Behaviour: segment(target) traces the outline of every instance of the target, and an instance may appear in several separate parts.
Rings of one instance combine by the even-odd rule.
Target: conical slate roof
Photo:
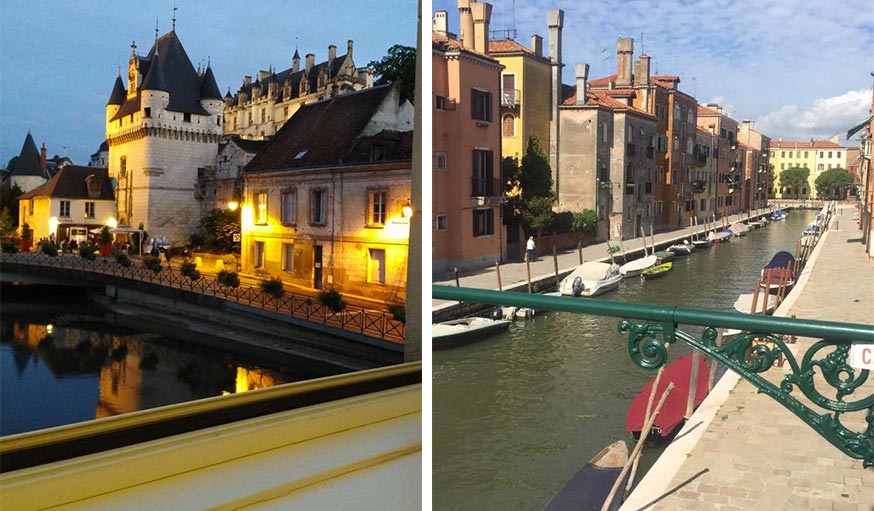
[[[141,86],[141,90],[156,90],[169,92],[161,67],[159,54],[156,53],[151,60],[150,66],[145,78]]]
[[[14,171],[12,173],[13,176],[32,176],[47,177],[42,169],[40,153],[36,145],[30,132],[28,132],[20,153],[16,162]]]
[[[211,66],[208,65],[202,78],[202,82],[200,90],[200,99],[222,99],[219,88],[218,87]]]
[[[122,81],[120,74],[119,74],[116,79],[112,92],[107,105],[121,105],[124,103],[126,96],[126,90]]]

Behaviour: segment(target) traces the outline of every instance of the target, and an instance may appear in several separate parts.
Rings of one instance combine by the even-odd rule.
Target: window
[[[838,158],[841,158],[841,153],[839,150],[836,154],[837,159]]]
[[[606,122],[602,123],[599,123],[599,126],[601,134],[601,141],[602,143],[606,143],[609,141],[608,136],[608,126]]]
[[[488,208],[490,209],[481,209],[473,210],[473,237],[491,235],[494,233],[494,209]]]
[[[502,105],[516,106],[515,74],[511,73],[502,75]]]
[[[368,193],[368,200],[367,223],[368,226],[381,226],[386,223],[387,203],[386,191],[382,190],[370,190]]]
[[[700,211],[706,211],[707,207],[707,199],[700,199]]]
[[[789,153],[788,157],[791,158],[793,157],[793,152],[791,151],[789,151]]]
[[[492,122],[492,106],[491,93],[489,92],[475,89],[471,89],[471,115],[474,120],[486,122]]]
[[[446,153],[442,152],[436,152],[435,155],[435,166],[436,170],[440,170],[445,171],[446,169]]]
[[[727,130],[724,128],[720,128],[720,138],[727,138]]]
[[[448,231],[448,219],[447,215],[443,214],[436,214],[436,231]]]
[[[385,250],[381,249],[372,249],[368,249],[368,282],[384,284],[386,278],[385,271]]]
[[[261,121],[263,124],[266,120],[266,110],[267,109],[263,108],[261,110]]]
[[[264,268],[264,261],[265,243],[262,241],[255,241],[254,245],[253,264],[256,269]]]
[[[283,116],[286,120],[288,117],[288,106],[286,105],[287,106],[283,106]]]
[[[252,112],[250,109],[247,113],[248,123],[250,126],[252,123]]]
[[[312,224],[319,225],[324,225],[325,221],[325,190],[321,189],[311,191],[310,196],[310,220]]]
[[[59,216],[62,217],[69,217],[70,215],[70,201],[60,201],[60,211]]]
[[[122,156],[120,157],[119,170],[119,177],[125,177],[126,175],[126,156]]]
[[[191,122],[191,114],[189,113],[183,113],[183,122]]]
[[[282,199],[281,206],[281,213],[282,223],[285,225],[294,225],[296,222],[296,190],[287,190],[282,192],[281,199]]]
[[[473,162],[472,191],[471,196],[477,197],[494,196],[498,195],[499,191],[495,189],[493,178],[493,152],[489,150],[474,149],[473,152]]]
[[[151,116],[151,108],[149,107],[145,107],[144,110],[144,114],[143,114],[145,118],[150,118]]]
[[[692,154],[693,152],[693,144],[691,138],[687,138],[686,149],[687,154]]]
[[[832,168],[832,164],[828,164],[827,167],[827,169],[831,169]]]
[[[598,176],[598,180],[602,182],[603,183],[609,183],[609,176],[606,165],[602,164],[600,168],[599,169]]]
[[[267,225],[267,192],[259,192],[255,194],[255,218],[254,223],[257,225]]]
[[[674,150],[678,150],[679,148],[679,138],[676,134],[673,139],[673,148]]]
[[[294,272],[294,245],[290,243],[282,243],[282,270],[286,272]]]
[[[84,217],[87,218],[95,218],[95,202],[85,202],[85,210]]]
[[[681,121],[680,108],[678,104],[674,104],[673,118],[678,121]]]
[[[435,95],[435,109],[441,111],[447,110],[447,104],[448,102],[446,97],[439,95]]]
[[[819,156],[820,158],[824,158],[824,151],[820,151]]]
[[[804,158],[807,159],[808,157],[808,151],[804,151]]]
[[[785,163],[781,163],[780,166],[781,164],[781,170],[785,169]]]
[[[694,113],[692,108],[691,107],[688,111],[687,116],[687,122],[690,124],[695,124]]]
[[[828,154],[828,158],[832,158],[832,156],[833,152],[831,151],[829,151]]]
[[[515,118],[512,114],[508,114],[502,117],[502,137],[515,137]]]
[[[632,143],[634,142],[633,137],[633,126],[629,125],[626,130],[627,134],[627,141],[628,143]]]

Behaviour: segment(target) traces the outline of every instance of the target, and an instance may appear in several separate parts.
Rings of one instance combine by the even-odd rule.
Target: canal
[[[8,435],[90,420],[171,404],[244,391],[327,375],[324,371],[311,369],[306,361],[275,361],[271,363],[230,354],[190,342],[190,336],[159,335],[147,323],[138,328],[116,325],[110,314],[88,299],[84,291],[74,288],[39,286],[3,286],[0,326],[0,435]]]
[[[539,510],[599,450],[617,439],[634,440],[625,431],[626,410],[638,392],[655,373],[634,366],[627,351],[627,337],[617,332],[618,319],[552,312],[512,325],[509,331],[479,342],[433,353],[433,504],[435,510],[476,511],[500,509]],[[595,298],[601,299],[730,311],[738,294],[751,292],[761,269],[779,249],[793,252],[803,228],[814,218],[816,211],[796,211],[784,222],[773,222],[729,243],[715,246],[674,260],[674,272],[664,278],[645,282],[636,277],[621,283],[619,290]],[[646,448],[638,478],[652,465],[660,451]],[[678,343],[672,350],[670,361],[685,352]]]

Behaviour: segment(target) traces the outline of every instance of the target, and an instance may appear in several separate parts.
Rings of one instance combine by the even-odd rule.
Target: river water
[[[104,312],[88,300],[82,290],[59,287],[10,287],[3,288],[2,315],[0,322],[0,435],[8,435],[68,424],[160,406],[276,385],[320,375],[296,373],[284,367],[267,368],[251,360],[148,331],[148,326],[138,329],[116,326],[104,320]]]
[[[626,410],[638,392],[655,373],[636,367],[627,352],[627,336],[617,333],[618,319],[550,311],[527,322],[517,322],[506,332],[476,343],[433,353],[433,504],[435,510],[539,510],[599,450],[617,439],[634,440],[624,431]],[[738,294],[751,292],[762,268],[779,249],[793,252],[804,227],[814,218],[816,211],[796,211],[784,222],[773,222],[729,243],[699,250],[687,257],[674,259],[674,272],[664,278],[645,282],[636,277],[622,282],[619,289],[595,299],[679,306],[731,312]],[[640,475],[658,458],[658,449],[647,449],[641,463]],[[669,362],[687,351],[678,343],[673,347]]]

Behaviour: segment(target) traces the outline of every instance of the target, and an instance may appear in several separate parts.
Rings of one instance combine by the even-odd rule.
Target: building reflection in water
[[[159,406],[283,384],[292,379],[271,371],[240,365],[224,353],[196,348],[153,334],[144,333],[124,334],[99,331],[103,324],[85,325],[38,324],[4,321],[0,335],[3,344],[9,344],[19,380],[25,380],[42,365],[54,376],[53,385],[63,386],[65,381],[93,375],[98,383],[95,419]],[[32,399],[38,401],[47,396],[4,396],[4,399]],[[82,406],[94,406],[93,396],[82,396]],[[43,388],[34,394],[50,394]]]

